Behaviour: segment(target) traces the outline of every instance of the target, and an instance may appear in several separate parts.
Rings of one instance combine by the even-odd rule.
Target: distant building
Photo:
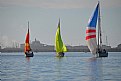
[[[31,46],[32,49],[37,49],[42,47],[46,45],[39,42],[41,41],[36,40],[36,39],[35,37],[35,41],[32,41]]]
[[[34,41],[32,41],[32,43],[30,45],[32,50],[35,51],[54,51],[54,46],[43,44],[39,42],[41,41],[36,40],[36,37]],[[24,45],[26,44],[20,44],[20,48],[23,49],[24,49]]]
[[[71,52],[82,52],[89,51],[88,47],[86,46],[67,46],[68,51]]]
[[[105,49],[111,49],[111,46],[102,45],[102,48]]]
[[[121,45],[120,43],[117,47],[117,48],[121,49]]]
[[[37,49],[44,46],[45,44],[40,43],[40,41],[36,40],[36,37],[34,42],[33,40],[32,43],[30,45],[32,49]],[[26,44],[20,44],[20,48],[24,49],[24,45]]]

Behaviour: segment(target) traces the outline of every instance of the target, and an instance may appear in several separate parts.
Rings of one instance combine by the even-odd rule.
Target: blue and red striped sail
[[[87,28],[86,29],[86,39],[89,50],[90,48],[91,53],[96,54],[97,43],[96,40],[96,28],[98,16],[98,13],[99,9],[98,11],[99,7],[99,3],[98,3],[93,14],[90,19],[89,19]]]

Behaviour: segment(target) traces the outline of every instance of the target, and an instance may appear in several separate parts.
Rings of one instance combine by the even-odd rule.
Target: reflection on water
[[[90,81],[103,81],[103,71],[102,66],[103,68],[102,63],[102,58],[96,58],[94,57],[89,59],[90,67],[89,66],[90,70],[90,72],[91,78],[90,76]]]
[[[56,73],[56,78],[59,80],[61,80],[62,75],[61,77],[62,72],[61,71],[62,65],[62,61],[64,57],[56,57],[56,61],[57,59],[55,67]]]
[[[26,59],[29,63],[30,60],[30,57],[26,57]]]
[[[31,70],[30,72],[31,68],[30,61],[30,57],[26,57],[25,70],[25,74],[26,72],[25,77],[25,81],[29,81],[30,80],[30,76],[31,72],[30,74]]]

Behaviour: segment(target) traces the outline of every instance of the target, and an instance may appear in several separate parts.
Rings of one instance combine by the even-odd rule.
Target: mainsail
[[[28,24],[28,31],[26,36],[25,45],[25,52],[26,52],[31,50],[29,40],[30,36],[29,31],[29,21]]]
[[[59,20],[58,27],[56,32],[55,41],[55,48],[56,52],[66,52],[67,50],[66,46],[65,45],[62,40],[60,30],[60,18]]]
[[[93,14],[89,20],[88,25],[86,29],[86,39],[88,47],[92,54],[96,54],[97,47],[96,36],[96,26],[98,17],[99,9],[98,11],[99,7],[99,1],[98,3]]]

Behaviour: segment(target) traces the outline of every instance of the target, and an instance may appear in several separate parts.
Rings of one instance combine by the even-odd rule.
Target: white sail
[[[93,14],[89,20],[88,25],[86,29],[86,39],[88,47],[92,54],[96,54],[97,47],[96,36],[96,27],[98,16],[99,3],[98,3]]]

